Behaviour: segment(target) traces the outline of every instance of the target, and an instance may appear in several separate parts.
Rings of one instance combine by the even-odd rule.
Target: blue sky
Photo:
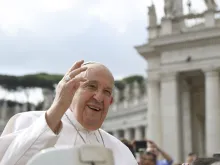
[[[0,74],[4,74],[21,75],[31,73],[43,72],[64,74],[72,64],[77,60],[83,59],[86,61],[96,61],[101,62],[109,67],[116,79],[135,74],[146,75],[147,63],[135,50],[134,46],[146,43],[148,38],[146,29],[147,25],[147,7],[153,2],[156,6],[156,11],[159,19],[163,16],[163,0],[95,0],[91,1],[85,0],[0,0],[0,7]],[[192,0],[192,10],[199,12],[205,10],[204,1],[200,0]],[[187,0],[183,0],[183,3],[186,4]],[[215,1],[220,5],[220,0]]]

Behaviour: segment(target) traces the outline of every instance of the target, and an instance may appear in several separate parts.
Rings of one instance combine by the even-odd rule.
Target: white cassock
[[[31,157],[43,149],[54,147],[56,148],[61,147],[73,147],[79,145],[85,144],[85,143],[80,136],[81,135],[87,144],[100,144],[112,150],[115,161],[115,165],[137,165],[137,162],[132,154],[128,148],[119,140],[105,131],[100,128],[100,134],[98,130],[88,132],[77,122],[70,110],[67,110],[66,114],[67,116],[64,115],[62,119],[63,126],[62,129],[58,135],[54,134],[47,124],[45,117],[45,111],[33,111],[20,113],[15,115],[10,119],[5,128],[0,138],[0,165],[25,165]],[[79,134],[73,126],[74,123],[79,132]],[[69,118],[72,122],[71,124],[68,118]]]

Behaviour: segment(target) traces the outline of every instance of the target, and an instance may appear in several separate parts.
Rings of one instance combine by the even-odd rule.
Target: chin
[[[99,129],[101,126],[102,125],[97,125],[89,124],[89,123],[84,126],[87,130],[92,131]],[[94,123],[94,122],[93,121],[93,123]]]
[[[85,128],[89,131],[94,131],[100,128],[101,127],[93,127],[89,126]]]

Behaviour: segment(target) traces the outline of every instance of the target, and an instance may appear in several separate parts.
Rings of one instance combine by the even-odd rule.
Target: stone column
[[[35,110],[35,105],[31,104],[30,105],[30,111],[35,111],[36,109]]]
[[[186,158],[189,153],[192,152],[192,123],[191,106],[191,93],[189,85],[187,82],[188,81],[183,80],[182,83],[182,88],[181,95],[182,104],[183,121],[182,119],[183,125],[183,143],[184,155],[182,155]]]
[[[116,138],[120,139],[121,138],[120,135],[120,130],[117,130],[113,132],[113,134]]]
[[[54,91],[49,89],[43,88],[42,91],[44,99],[43,108],[43,110],[48,109],[52,103],[54,98]]]
[[[220,101],[219,92],[220,88],[219,83],[219,72],[211,70],[206,70],[205,73],[205,96],[206,108],[205,112],[206,122],[206,155],[208,156],[212,156],[212,154],[220,151],[220,128],[219,130],[220,122],[220,107],[219,105]]]
[[[182,137],[181,132],[182,134],[181,125],[181,116],[179,106],[179,91],[177,74],[175,73],[170,73],[168,74],[164,74],[161,80],[161,109],[163,120],[162,118],[163,138],[163,149],[167,150],[167,152],[171,155],[173,156],[174,162],[179,162],[183,161],[182,158],[182,152],[181,139]]]
[[[28,103],[23,103],[21,110],[21,112],[25,112],[28,111]]]
[[[148,103],[147,120],[148,124],[147,125],[147,129],[148,127],[146,134],[147,134],[147,138],[154,141],[159,146],[163,145],[162,144],[162,137],[161,120],[160,101],[160,84],[159,79],[151,79],[153,80],[148,80],[147,88],[148,88],[147,92],[148,96]]]
[[[0,106],[1,110],[1,122],[4,123],[7,119],[7,115],[8,105],[6,100],[5,99],[1,108]]]
[[[21,111],[21,109],[18,103],[16,103],[15,108],[15,114],[22,112]]]
[[[145,131],[145,136],[144,134],[145,137],[143,138],[147,139],[148,135],[147,136],[148,127],[146,126],[144,127]]]
[[[215,11],[213,10],[207,10],[204,15],[205,19],[205,26],[208,28],[216,26],[215,25]]]
[[[132,141],[132,132],[130,128],[128,128],[124,130],[124,138],[130,141],[131,139]]]
[[[142,128],[140,127],[136,127],[135,130],[135,140],[143,140],[142,133]]]
[[[169,18],[164,17],[163,19],[162,17],[161,24],[161,34],[164,35],[168,35],[172,34],[172,20]]]

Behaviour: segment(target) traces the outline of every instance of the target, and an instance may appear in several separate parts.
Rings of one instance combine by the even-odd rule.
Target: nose
[[[103,103],[104,98],[103,93],[100,91],[96,91],[96,92],[94,96],[94,97],[96,101],[101,103],[102,101]]]

